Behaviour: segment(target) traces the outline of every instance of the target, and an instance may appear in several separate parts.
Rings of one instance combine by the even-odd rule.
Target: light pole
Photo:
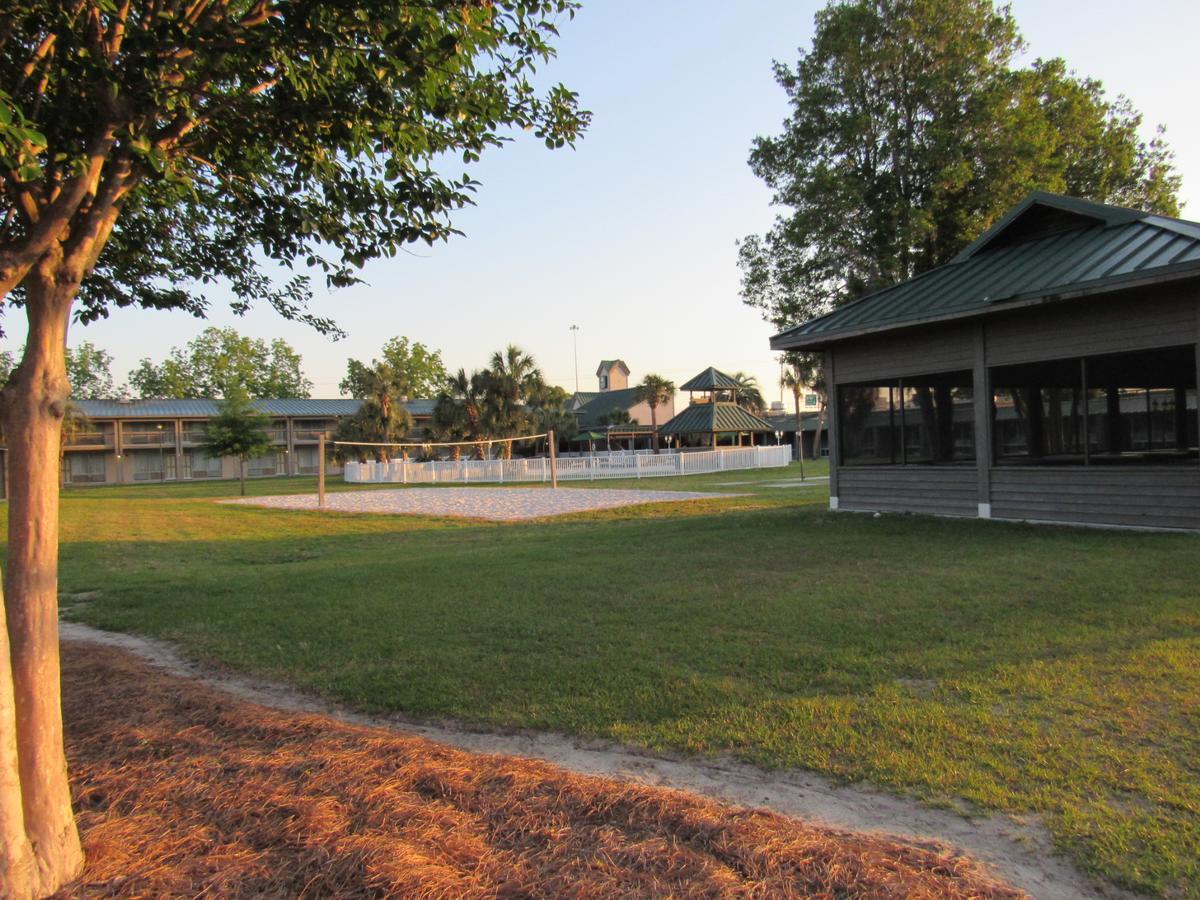
[[[160,459],[160,483],[165,483],[165,468],[164,461],[163,438],[163,424],[160,423],[156,425],[158,436],[158,444]]]
[[[574,361],[575,381],[575,392],[579,393],[578,361],[577,344],[577,332],[580,330],[578,325],[572,324],[570,328],[573,338]]]

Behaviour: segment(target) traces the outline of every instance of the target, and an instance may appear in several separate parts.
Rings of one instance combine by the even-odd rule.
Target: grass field
[[[1200,895],[1200,543],[1196,536],[1113,532],[890,516],[830,515],[825,488],[771,485],[796,476],[795,468],[643,482],[645,486],[745,492],[740,498],[629,508],[522,525],[287,512],[216,505],[208,498],[237,490],[228,483],[73,491],[64,498],[62,588],[66,616],[104,628],[139,632],[175,641],[197,658],[285,680],[360,708],[609,737],[635,745],[696,753],[726,753],[767,766],[805,767],[850,781],[865,781],[965,810],[998,810],[1041,817],[1061,847],[1089,871],[1132,889],[1178,896]],[[253,492],[312,490],[309,479],[251,482]]]

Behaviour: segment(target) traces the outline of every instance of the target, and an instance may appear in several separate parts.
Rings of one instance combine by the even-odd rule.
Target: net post
[[[556,489],[558,486],[556,456],[556,438],[554,429],[549,429],[547,433],[549,454],[549,461],[551,480],[551,486]]]
[[[325,509],[325,454],[326,438],[323,432],[318,437],[318,509]]]

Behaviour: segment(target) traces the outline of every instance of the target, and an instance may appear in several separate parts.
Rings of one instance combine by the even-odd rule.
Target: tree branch
[[[86,172],[67,181],[44,210],[37,210],[37,217],[32,223],[25,239],[18,244],[0,249],[0,300],[21,282],[33,266],[61,235],[88,195],[94,193],[106,159],[115,142],[115,129],[110,127],[90,146],[88,155],[89,163]]]

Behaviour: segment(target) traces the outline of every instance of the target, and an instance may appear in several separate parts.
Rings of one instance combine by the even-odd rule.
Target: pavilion
[[[688,406],[661,426],[659,432],[661,436],[676,437],[682,442],[686,438],[716,447],[721,435],[729,436],[734,444],[740,446],[743,435],[748,435],[751,447],[755,442],[755,434],[772,434],[776,431],[770,423],[739,406],[736,401],[738,393],[744,386],[732,377],[710,366],[682,385],[679,389],[690,394],[703,393],[707,396],[698,400],[693,397]]]

